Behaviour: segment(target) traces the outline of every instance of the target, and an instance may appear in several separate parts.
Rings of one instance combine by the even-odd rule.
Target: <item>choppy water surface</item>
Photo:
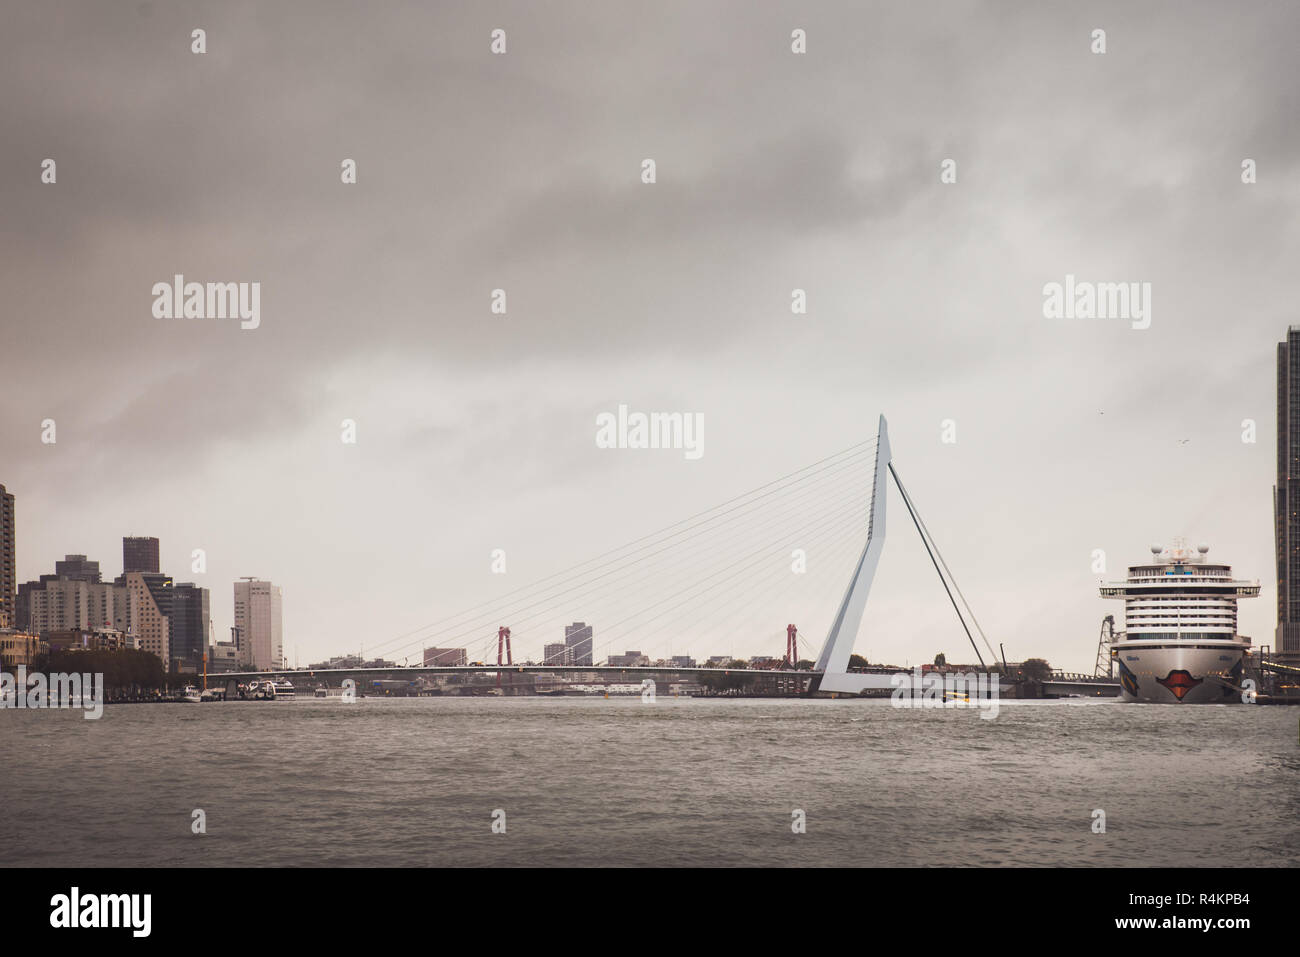
[[[0,711],[0,865],[990,865],[997,864],[1191,866],[1300,864],[1300,708],[1234,706],[1143,706],[1104,702],[1005,702],[996,720],[982,720],[974,710],[897,711],[884,701],[659,699],[651,705],[636,698],[383,699],[109,706],[100,721],[85,721],[79,712]],[[206,811],[207,834],[191,834],[191,812]],[[807,834],[791,833],[791,812],[806,812]],[[1106,812],[1106,834],[1091,833],[1092,811]],[[505,810],[507,833],[492,834],[492,813]]]

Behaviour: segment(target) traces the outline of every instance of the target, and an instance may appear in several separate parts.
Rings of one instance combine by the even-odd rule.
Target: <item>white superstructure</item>
[[[1123,698],[1128,701],[1180,703],[1226,703],[1240,700],[1244,656],[1251,642],[1237,633],[1237,603],[1240,598],[1258,596],[1260,583],[1234,579],[1230,565],[1213,563],[1206,558],[1210,546],[1202,544],[1193,550],[1180,539],[1170,546],[1153,545],[1151,563],[1130,566],[1125,582],[1103,583],[1100,596],[1125,601],[1125,633],[1112,644],[1112,655],[1118,663]]]

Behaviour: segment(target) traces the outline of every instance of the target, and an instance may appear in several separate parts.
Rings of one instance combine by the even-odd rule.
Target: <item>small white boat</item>
[[[317,687],[314,691],[314,697],[319,698],[327,698],[329,695],[328,689],[323,687]]]
[[[200,703],[202,699],[201,695],[197,688],[191,685],[186,685],[182,690],[181,701],[188,703]]]

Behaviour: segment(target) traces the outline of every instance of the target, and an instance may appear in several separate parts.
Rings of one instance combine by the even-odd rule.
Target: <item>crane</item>
[[[1094,671],[1094,677],[1113,677],[1113,660],[1111,654],[1111,648],[1117,639],[1117,634],[1114,630],[1114,615],[1108,615],[1103,618],[1100,632]]]

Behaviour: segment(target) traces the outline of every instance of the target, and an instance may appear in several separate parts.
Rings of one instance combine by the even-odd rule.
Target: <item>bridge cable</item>
[[[657,556],[663,556],[659,561],[668,561],[667,554],[684,543],[707,533],[703,530],[684,537],[678,537],[700,525],[717,520],[716,516],[677,531],[657,541],[642,545],[637,549],[616,559],[603,572],[598,568],[589,570],[584,574],[575,575],[527,596],[520,594],[541,584],[541,580],[509,594],[521,595],[509,601],[509,595],[477,607],[493,606],[487,614],[481,613],[456,624],[431,632],[424,631],[430,626],[415,630],[426,632],[414,639],[392,648],[393,643],[402,640],[406,635],[386,640],[376,647],[385,647],[385,654],[391,654],[432,639],[443,637],[454,631],[458,632],[449,639],[458,640],[468,637],[495,617],[508,616],[518,621],[518,615],[549,603],[563,595],[572,593],[611,576],[620,576],[637,566]],[[846,468],[841,464],[837,464],[840,474],[833,472],[802,490],[791,501],[803,498],[819,484],[823,485],[822,492],[831,489],[851,488],[856,480],[856,471],[867,463],[860,463]],[[762,515],[764,525],[768,527],[783,525],[792,521],[798,521],[798,510],[790,513],[787,502],[774,513],[764,514],[760,512],[753,513],[750,518]],[[572,582],[579,582],[559,592],[554,590]],[[854,481],[841,485],[841,475]],[[494,634],[482,640],[489,644],[496,636]],[[835,501],[842,501],[852,498],[851,494]],[[741,535],[751,533],[742,526]],[[734,532],[729,530],[726,536],[734,538]],[[805,476],[799,481],[806,481],[813,476]],[[456,618],[467,613],[463,612],[450,618]],[[797,482],[785,487],[794,488]],[[826,472],[828,466],[817,471]],[[709,530],[716,532],[717,528]]]
[[[517,627],[527,621],[531,622],[540,619],[545,623],[553,620],[562,621],[563,617],[544,617],[540,614],[536,614],[525,617],[521,620],[520,616],[525,612],[548,604],[561,596],[588,586],[601,579],[627,571],[659,554],[668,552],[685,541],[704,533],[697,533],[688,538],[640,557],[624,556],[632,560],[620,567],[612,567],[607,571],[586,580],[561,592],[548,595],[541,593],[537,596],[530,596],[536,599],[531,604],[510,610],[508,615],[512,620],[512,626]],[[795,528],[789,527],[792,522],[797,524],[804,509],[802,507],[791,514],[779,514],[775,526],[780,533],[777,541],[783,541],[795,532]],[[477,640],[471,637],[483,625],[475,625],[452,636],[449,640],[454,641],[467,638],[472,642],[477,642],[476,648],[481,644],[490,651],[491,642],[496,638],[495,633]],[[444,635],[456,628],[464,628],[465,622],[461,625],[453,626],[423,637],[427,639],[436,636]],[[688,579],[698,579],[700,572],[692,570],[688,567],[681,567],[682,571],[686,572]],[[843,495],[834,502],[850,501],[860,493],[851,492],[847,495]],[[730,546],[722,555],[727,556],[734,556],[736,551],[734,546]],[[398,651],[410,645],[418,643],[422,639],[417,639],[394,650]],[[765,527],[774,527],[774,523],[765,519]],[[663,545],[662,541],[656,543],[652,546],[643,546],[643,549]],[[828,511],[823,517],[827,519],[835,517]],[[711,558],[706,561],[706,568],[716,560]],[[625,588],[621,593],[625,601],[628,597]],[[505,609],[499,608],[496,610],[504,615]],[[588,591],[583,594],[592,596],[593,592]],[[537,626],[533,626],[529,631],[535,631]],[[659,561],[667,561],[671,559],[665,558]],[[715,547],[710,544],[709,549]],[[824,523],[819,521],[818,526]],[[660,591],[656,587],[655,592]],[[646,580],[643,576],[642,581]]]
[[[718,505],[702,511],[617,547],[526,585],[452,615],[431,622],[381,642],[375,647],[376,651],[402,639],[469,614],[478,609],[495,606],[507,598],[536,588],[544,583],[576,571],[617,553],[622,552],[674,529],[679,529],[660,541],[641,546],[641,551],[670,539],[701,524],[706,524],[736,509],[748,507],[781,489],[773,489],[723,512],[718,511],[789,479],[807,472],[787,489],[833,466],[826,465],[839,457],[841,461],[836,465],[841,465],[866,451],[862,447],[874,444],[876,440],[874,436],[833,454],[734,497]],[[678,527],[715,512],[720,513],[685,529]],[[450,627],[463,627],[463,623]],[[384,653],[394,653],[390,649]]]
[[[889,469],[920,535],[933,564],[966,634],[980,662],[981,668],[986,666],[958,605],[946,580],[920,522],[906,491],[898,477],[891,461]]]
[[[947,565],[936,543],[933,548],[943,569],[966,610],[966,612],[975,628],[980,635],[995,664],[999,662],[999,656],[992,647],[976,618],[972,609]],[[914,511],[914,515],[925,537],[932,542],[934,541],[918,511]],[[911,499],[903,489],[895,474],[895,480],[908,503]]]

